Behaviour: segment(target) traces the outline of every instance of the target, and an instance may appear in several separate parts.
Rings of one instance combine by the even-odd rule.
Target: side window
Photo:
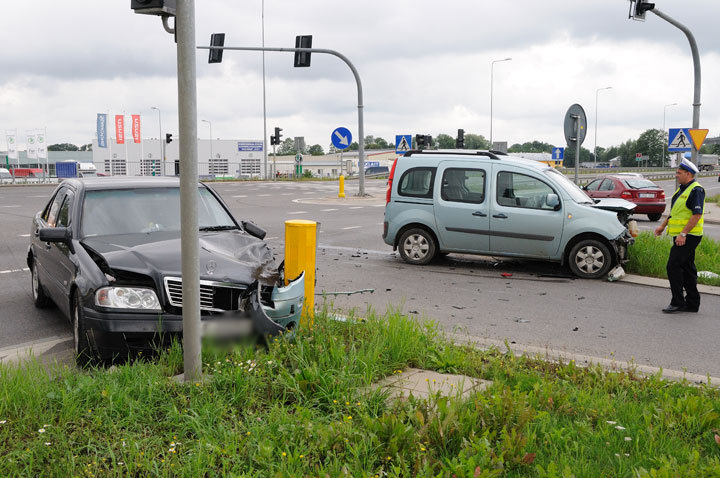
[[[66,194],[67,190],[65,188],[58,191],[51,203],[46,209],[45,213],[43,217],[49,227],[55,227],[56,225],[58,213],[63,200]]]
[[[596,179],[587,185],[585,189],[590,191],[594,191],[598,190],[599,187],[602,182],[602,179]]]
[[[441,198],[446,201],[472,203],[481,203],[484,201],[485,187],[485,171],[476,169],[449,168],[444,171],[443,176],[441,190]]]
[[[552,210],[554,208],[547,205],[547,198],[548,194],[555,194],[555,191],[545,183],[533,177],[517,173],[505,172],[499,172],[497,179],[497,203],[502,206]]]
[[[614,189],[614,183],[612,179],[606,178],[603,182],[599,189],[601,191],[610,191]]]
[[[74,192],[68,191],[62,204],[59,211],[57,218],[57,226],[61,227],[65,227],[69,226],[71,222],[71,218],[72,204],[74,196]]]
[[[432,198],[433,194],[433,185],[436,169],[432,167],[419,167],[410,169],[403,174],[399,182],[398,193],[400,196],[404,196],[422,198]]]

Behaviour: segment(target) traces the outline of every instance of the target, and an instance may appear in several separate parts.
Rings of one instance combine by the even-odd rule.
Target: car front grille
[[[200,306],[201,310],[221,312],[219,311],[238,310],[240,296],[247,288],[245,285],[222,282],[200,280]],[[165,291],[170,305],[182,308],[182,279],[178,277],[164,277]]]

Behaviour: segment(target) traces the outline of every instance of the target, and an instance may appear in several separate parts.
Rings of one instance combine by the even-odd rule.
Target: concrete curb
[[[618,281],[633,284],[664,288],[669,289],[669,283],[667,279],[665,279],[629,274],[627,274]],[[698,284],[698,291],[703,294],[720,296],[720,287],[701,284]]]
[[[696,374],[687,372],[637,364],[632,362],[626,362],[608,358],[596,357],[543,347],[513,344],[510,350],[516,356],[527,355],[533,357],[539,357],[545,360],[568,363],[572,360],[579,366],[599,365],[609,371],[624,371],[633,370],[645,376],[659,375],[666,380],[681,381],[686,380],[695,384],[708,384],[716,388],[720,386],[720,378],[707,375]],[[484,350],[494,347],[501,350],[506,349],[506,341],[452,333],[446,333],[446,337],[450,339],[453,343],[467,345]]]

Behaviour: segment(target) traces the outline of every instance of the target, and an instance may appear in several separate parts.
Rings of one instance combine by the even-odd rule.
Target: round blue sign
[[[331,139],[333,146],[340,150],[344,150],[348,148],[352,142],[352,134],[347,128],[343,127],[338,127],[333,131],[331,135]]]

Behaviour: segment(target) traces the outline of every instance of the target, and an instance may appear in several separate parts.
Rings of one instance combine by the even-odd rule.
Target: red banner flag
[[[125,140],[124,135],[125,130],[124,127],[124,115],[115,115],[116,139],[116,144],[124,144]]]
[[[132,115],[132,132],[134,143],[140,143],[141,141],[140,122],[140,115]]]

